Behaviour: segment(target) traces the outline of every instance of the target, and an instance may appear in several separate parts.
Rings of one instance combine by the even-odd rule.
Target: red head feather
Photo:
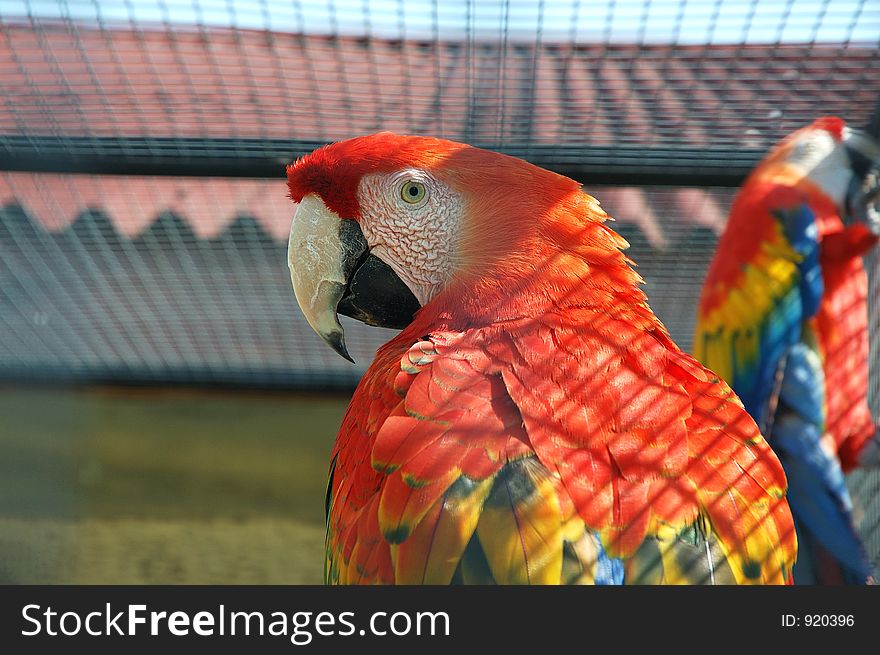
[[[329,208],[342,218],[357,219],[362,216],[357,200],[357,191],[360,180],[366,174],[387,172],[406,167],[431,167],[465,145],[429,137],[401,136],[387,131],[327,145],[299,159],[287,168],[288,184],[291,198],[297,203],[308,193],[317,193]]]
[[[835,116],[827,116],[816,119],[808,129],[821,129],[826,131],[832,135],[838,142],[843,140],[846,124],[844,120]]]

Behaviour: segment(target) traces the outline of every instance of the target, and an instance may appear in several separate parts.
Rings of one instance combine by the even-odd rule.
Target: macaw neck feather
[[[576,190],[542,215],[521,218],[519,225],[528,225],[523,237],[510,246],[516,251],[501,254],[493,261],[461,274],[437,297],[420,311],[417,320],[420,326],[440,326],[444,329],[460,329],[540,316],[550,312],[580,307],[594,308],[616,317],[638,317],[660,327],[659,322],[648,307],[645,294],[640,286],[643,281],[623,252],[629,244],[606,224],[608,217],[591,196]],[[519,219],[512,213],[507,216],[511,222]]]

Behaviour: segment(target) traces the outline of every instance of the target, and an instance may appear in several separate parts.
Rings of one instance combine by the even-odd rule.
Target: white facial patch
[[[358,189],[358,198],[362,215],[359,224],[372,253],[391,267],[424,306],[442,290],[454,270],[454,254],[463,212],[463,202],[458,194],[426,172],[419,169],[406,169],[390,174],[371,174],[363,176]],[[419,198],[416,189],[424,189],[424,198]]]
[[[844,206],[848,189],[853,175],[844,145],[836,140],[828,133],[823,130],[816,130],[806,135],[793,147],[789,161],[803,169],[807,177],[827,194],[840,209]]]

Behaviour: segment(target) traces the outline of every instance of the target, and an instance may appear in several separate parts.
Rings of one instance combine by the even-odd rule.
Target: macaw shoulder
[[[676,346],[659,323],[635,316],[614,316],[598,310],[585,308],[456,332],[436,331],[407,345],[403,341],[379,354],[383,370],[374,373],[385,381],[385,391],[363,389],[362,401],[375,408],[380,397],[388,427],[369,421],[369,431],[376,436],[372,464],[381,467],[389,463],[391,445],[407,437],[434,439],[441,433],[471,433],[493,460],[534,452],[552,469],[573,453],[585,449],[612,470],[633,475],[682,475],[686,467],[688,440],[708,429],[725,430],[728,422],[738,427],[737,438],[743,445],[762,438],[729,386]],[[651,457],[634,455],[645,443],[652,445]]]

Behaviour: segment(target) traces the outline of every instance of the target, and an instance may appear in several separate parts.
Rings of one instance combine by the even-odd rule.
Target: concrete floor
[[[28,584],[77,583],[258,583],[320,583],[323,564],[323,504],[330,447],[347,401],[347,397],[168,390],[0,388],[0,582]]]

